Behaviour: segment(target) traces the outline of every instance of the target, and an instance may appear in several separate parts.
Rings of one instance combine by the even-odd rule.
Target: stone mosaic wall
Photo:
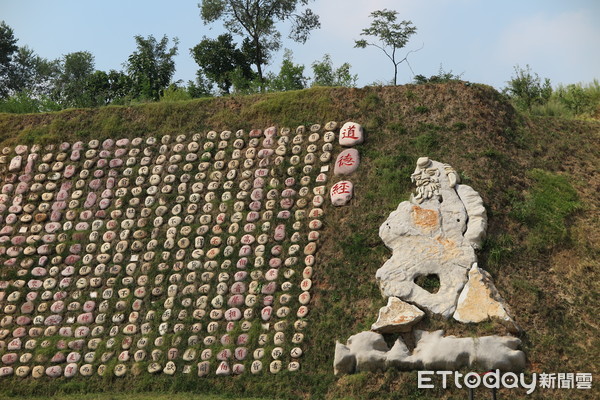
[[[337,141],[337,123],[331,121],[323,126],[278,128],[199,133],[185,135],[68,143],[57,145],[4,148],[0,157],[0,376],[66,377],[113,374],[118,375],[146,373],[220,375],[293,371],[301,369],[305,328],[310,320],[311,287],[322,220],[330,164]]]

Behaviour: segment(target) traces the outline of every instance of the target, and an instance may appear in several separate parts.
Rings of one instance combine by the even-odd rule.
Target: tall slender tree
[[[368,41],[364,39],[355,41],[355,47],[360,48],[365,48],[368,46],[372,46],[381,50],[392,63],[394,67],[393,85],[397,85],[398,65],[405,61],[408,63],[408,56],[412,51],[407,53],[402,59],[397,55],[397,51],[405,47],[408,42],[410,37],[416,32],[417,28],[409,21],[404,20],[398,23],[396,22],[398,11],[384,9],[372,12],[370,16],[373,20],[370,27],[362,30],[360,36],[374,37],[374,41]]]

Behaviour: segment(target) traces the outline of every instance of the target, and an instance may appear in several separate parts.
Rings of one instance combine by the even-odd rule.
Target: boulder
[[[371,326],[371,330],[380,333],[388,333],[409,332],[413,326],[417,323],[424,317],[425,313],[415,306],[407,303],[395,297],[389,297],[387,305],[380,309],[377,321]]]

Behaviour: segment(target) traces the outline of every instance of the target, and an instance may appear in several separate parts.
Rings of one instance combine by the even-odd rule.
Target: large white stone
[[[481,200],[475,191],[470,188],[457,190],[459,186],[456,172],[449,166],[424,157],[418,160],[417,168],[410,178],[417,184],[417,194],[408,201],[401,202],[396,211],[392,212],[388,218],[380,228],[379,234],[384,242],[393,252],[392,256],[375,274],[382,293],[386,297],[395,296],[423,307],[431,312],[447,317],[451,316],[455,310],[457,298],[467,280],[467,271],[477,261],[474,249],[482,238],[485,227],[485,209],[479,207]],[[437,275],[440,281],[440,287],[436,293],[431,293],[414,283],[420,276]],[[466,204],[459,195],[459,191],[468,200]],[[468,231],[469,237],[464,236]]]
[[[412,354],[400,337],[390,349],[381,334],[369,331],[350,336],[345,346],[337,341],[334,360],[335,375],[365,371],[377,371],[393,367],[405,370],[421,369],[428,370],[457,370],[463,368],[476,368],[484,370],[519,371],[525,368],[525,354],[516,348],[522,343],[517,338],[505,336],[488,336],[477,338],[458,338],[454,336],[443,337],[443,331],[426,332],[416,330],[415,335],[416,346]]]
[[[494,285],[491,276],[484,270],[480,268],[475,264],[468,273],[469,279],[458,299],[457,307],[455,312],[453,318],[460,322],[467,323],[476,323],[484,321],[490,318],[497,318],[504,322],[513,331],[519,331],[507,310],[507,306]]]
[[[381,308],[379,312],[378,319],[371,327],[371,330],[380,333],[386,333],[409,332],[413,326],[417,323],[424,317],[425,313],[415,306],[407,303],[395,297],[389,297],[387,305]]]

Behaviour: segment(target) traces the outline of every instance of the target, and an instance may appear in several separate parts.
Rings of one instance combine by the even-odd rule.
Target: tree
[[[60,64],[58,60],[50,61],[37,55],[29,47],[25,46],[19,48],[15,55],[13,56],[8,75],[8,88],[11,94],[23,92],[33,97],[49,96],[53,89],[54,82],[60,72]]]
[[[54,86],[53,95],[54,99],[65,107],[88,107],[95,105],[93,99],[94,95],[88,91],[88,81],[94,72],[94,56],[89,52],[83,51],[66,54],[61,61],[61,71],[57,78]]]
[[[309,9],[305,9],[302,13],[297,14],[297,9],[308,4],[309,0],[203,0],[198,5],[201,11],[201,17],[205,23],[211,23],[223,18],[226,28],[233,34],[244,36],[248,39],[247,46],[249,54],[252,54],[252,62],[256,67],[261,90],[264,90],[263,65],[268,63],[271,53],[278,50],[281,45],[281,35],[275,27],[277,22],[291,20],[292,28],[289,37],[296,42],[305,43],[311,31],[320,27],[319,17]]]
[[[355,41],[355,48],[365,48],[368,46],[373,46],[383,51],[386,56],[390,59],[394,66],[394,72],[393,85],[397,84],[398,67],[402,62],[406,61],[410,69],[410,64],[408,64],[408,56],[412,51],[408,52],[403,59],[398,59],[397,51],[405,47],[410,37],[418,30],[413,26],[411,21],[404,20],[396,24],[398,11],[384,9],[372,12],[370,16],[373,20],[370,27],[362,30],[361,36],[373,36],[377,42],[370,42],[364,39]]]
[[[13,56],[18,49],[18,46],[16,45],[17,39],[14,38],[13,30],[3,21],[0,24],[0,98],[4,98],[8,96],[10,91],[10,81],[9,72]]]
[[[279,91],[300,90],[306,87],[306,79],[303,75],[305,67],[302,65],[294,64],[292,60],[292,51],[286,48],[279,74],[275,75],[273,73],[268,82],[269,89],[273,91]]]
[[[193,57],[197,64],[201,67],[203,75],[209,80],[215,83],[223,94],[228,94],[233,84],[232,79],[232,75],[233,71],[239,68],[242,77],[251,81],[254,77],[254,73],[251,68],[251,61],[248,54],[237,48],[233,42],[233,38],[231,34],[222,34],[215,39],[211,39],[204,37],[200,43],[190,50]]]
[[[526,64],[526,69],[522,69],[517,64],[514,68],[516,76],[511,77],[511,80],[507,82],[508,86],[503,89],[503,92],[509,96],[514,102],[517,107],[523,110],[531,111],[532,106],[536,104],[546,104],[552,94],[552,89],[550,79],[545,78],[543,84],[537,73],[532,74],[530,66]]]
[[[168,87],[175,71],[175,63],[173,59],[178,53],[178,38],[173,38],[174,46],[168,49],[169,39],[165,34],[159,42],[151,35],[146,39],[136,34],[135,39],[137,46],[137,50],[130,55],[125,66],[128,74],[132,81],[132,93],[134,97],[139,98],[151,99],[158,101],[163,90]]]
[[[121,71],[111,70],[107,73],[104,71],[96,71],[87,78],[84,90],[89,96],[91,106],[99,106],[123,102],[131,92],[132,84],[131,79]]]
[[[329,54],[326,53],[322,61],[317,61],[313,62],[312,67],[314,75],[313,79],[312,86],[335,86],[354,87],[358,78],[357,74],[351,75],[350,71],[351,65],[347,62],[343,64],[338,68],[334,70],[332,61]]]

